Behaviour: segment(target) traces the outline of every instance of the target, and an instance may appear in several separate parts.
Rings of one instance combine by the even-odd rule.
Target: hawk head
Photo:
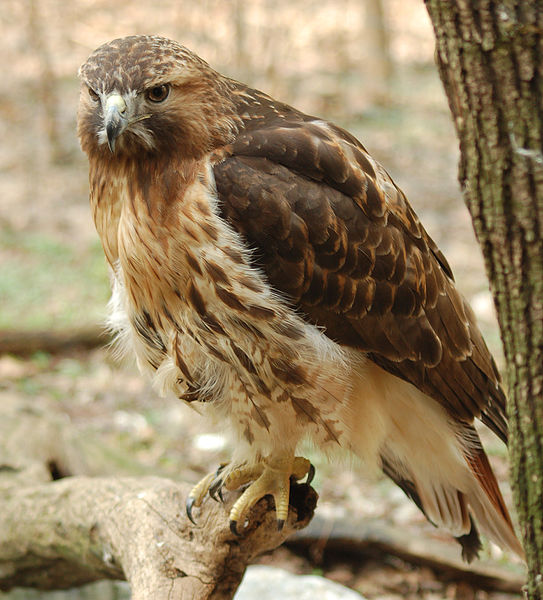
[[[79,74],[82,83],[78,119],[78,133],[83,149],[89,156],[113,152],[116,156],[135,157],[141,153],[198,158],[215,148],[231,141],[236,129],[234,106],[230,98],[231,82],[210,68],[207,63],[178,43],[158,36],[131,36],[106,43],[94,51],[80,69]]]

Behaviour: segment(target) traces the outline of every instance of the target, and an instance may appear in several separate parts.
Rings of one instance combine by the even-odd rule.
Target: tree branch
[[[242,537],[236,537],[229,530],[229,511],[238,494],[225,492],[226,504],[209,501],[196,511],[198,525],[194,526],[185,515],[185,501],[191,485],[157,477],[94,478],[88,477],[65,477],[51,482],[52,477],[77,472],[78,450],[70,442],[69,423],[49,405],[30,403],[6,396],[2,401],[2,418],[0,424],[0,591],[17,586],[45,589],[63,589],[102,579],[125,579],[129,582],[134,600],[186,598],[221,600],[231,598],[240,582],[247,564],[257,555],[277,547],[294,531],[306,526],[313,516],[317,495],[308,485],[296,484],[291,487],[291,508],[288,521],[281,532],[277,531],[275,511],[266,497],[251,512],[248,526]]]
[[[127,580],[136,600],[176,598],[213,599],[231,598],[240,582],[247,564],[257,555],[277,547],[292,533],[308,524],[316,504],[316,494],[308,485],[293,486],[294,508],[290,511],[288,522],[281,532],[277,531],[276,518],[268,499],[261,500],[253,510],[243,537],[235,537],[228,528],[228,512],[235,497],[235,493],[223,504],[208,501],[200,510],[197,527],[189,522],[184,511],[185,498],[191,486],[156,477],[128,478],[98,478],[70,477],[55,482],[23,488],[10,488],[0,491],[0,590],[7,590],[15,586],[57,589],[70,587],[105,578]]]
[[[54,354],[65,353],[75,350],[88,350],[98,347],[103,347],[111,340],[108,333],[98,326],[90,327],[62,331],[52,330],[0,330],[0,354],[4,353],[27,356],[37,352],[46,352]]]

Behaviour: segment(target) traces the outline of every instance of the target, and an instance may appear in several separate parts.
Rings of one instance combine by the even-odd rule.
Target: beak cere
[[[104,107],[104,123],[106,131],[108,143],[108,146],[111,152],[114,152],[116,139],[120,136],[125,129],[128,123],[125,116],[126,108],[126,104],[121,95],[117,93],[113,93],[107,97]]]

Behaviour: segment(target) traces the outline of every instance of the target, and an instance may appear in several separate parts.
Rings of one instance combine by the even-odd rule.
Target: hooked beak
[[[104,107],[104,123],[106,131],[109,149],[113,153],[115,150],[115,144],[116,140],[123,132],[126,128],[128,123],[127,119],[125,115],[126,111],[126,105],[125,101],[119,93],[113,93],[107,97]]]

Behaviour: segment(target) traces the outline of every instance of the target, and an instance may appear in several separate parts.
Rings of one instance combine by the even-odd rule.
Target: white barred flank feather
[[[118,268],[118,264],[116,267],[110,268],[110,282],[112,293],[107,307],[108,311],[108,315],[105,323],[107,330],[112,336],[112,340],[111,344],[115,358],[122,359],[133,353],[133,332],[127,310],[126,301],[127,301],[126,294],[122,288],[123,284],[115,272]]]

